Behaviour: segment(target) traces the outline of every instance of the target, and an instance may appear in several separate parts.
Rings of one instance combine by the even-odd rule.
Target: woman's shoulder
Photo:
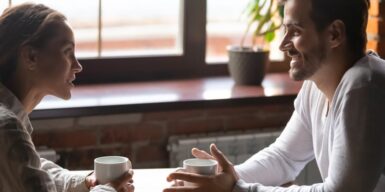
[[[15,128],[20,124],[20,121],[14,113],[6,107],[4,105],[0,104],[0,129]],[[12,125],[14,126],[11,126]]]

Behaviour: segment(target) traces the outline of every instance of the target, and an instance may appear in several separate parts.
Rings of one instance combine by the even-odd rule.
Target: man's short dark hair
[[[367,38],[366,31],[368,16],[368,10],[370,6],[369,0],[311,0],[311,11],[310,16],[314,22],[318,31],[322,30],[334,21],[337,20],[341,20],[345,25],[347,40],[347,46],[357,57],[365,53],[366,49]]]

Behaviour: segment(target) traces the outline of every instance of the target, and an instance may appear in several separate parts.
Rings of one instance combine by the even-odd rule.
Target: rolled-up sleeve
[[[54,181],[58,192],[85,192],[89,191],[85,184],[85,178],[87,174],[88,173],[82,173],[70,171],[59,166],[51,161],[41,158],[41,168],[50,174]]]
[[[4,114],[0,114],[0,165],[0,186],[3,187],[1,191],[26,192],[56,192],[56,188],[54,183],[47,172],[40,169],[40,160],[36,152],[28,132],[24,129],[19,121],[16,117],[6,116]]]

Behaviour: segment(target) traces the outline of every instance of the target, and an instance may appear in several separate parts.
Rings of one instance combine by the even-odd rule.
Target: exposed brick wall
[[[73,118],[40,120],[31,121],[34,127],[33,138],[34,142],[37,147],[44,146],[55,149],[61,156],[59,164],[70,169],[91,169],[93,165],[93,158],[104,155],[121,155],[129,157],[132,160],[134,168],[169,167],[169,155],[167,149],[168,138],[171,136],[180,135],[197,134],[201,135],[223,133],[240,133],[246,131],[263,131],[267,128],[276,128],[283,127],[288,120],[293,110],[292,103],[276,104],[247,106],[230,108],[201,109],[173,111],[139,113],[99,116]]]
[[[368,43],[367,45],[368,49],[376,50],[382,58],[385,58],[385,20],[384,22],[385,16],[385,2],[382,0],[371,0],[371,7],[369,11],[369,17],[367,30],[368,38]]]

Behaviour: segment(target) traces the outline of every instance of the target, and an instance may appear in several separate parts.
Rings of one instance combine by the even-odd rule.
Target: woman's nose
[[[79,61],[75,58],[73,64],[73,70],[77,73],[81,72],[83,68]]]

